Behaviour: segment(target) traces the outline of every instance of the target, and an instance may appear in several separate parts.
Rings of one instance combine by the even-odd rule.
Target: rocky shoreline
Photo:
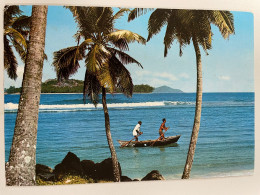
[[[57,164],[54,169],[52,169],[46,165],[36,164],[36,173],[37,181],[41,181],[42,185],[45,183],[49,184],[57,182],[64,181],[64,178],[68,178],[69,175],[71,177],[84,178],[87,184],[88,183],[112,182],[113,182],[113,176],[112,159],[108,158],[99,163],[95,163],[91,160],[80,160],[73,152],[68,152],[64,159],[63,159],[61,163]],[[166,180],[157,170],[153,170],[142,178],[141,181],[157,180]],[[120,164],[119,162],[119,166],[121,178],[122,183],[123,182],[136,181],[140,181],[139,179],[132,179],[127,176],[123,176],[122,173]],[[64,184],[68,184],[71,179],[67,179],[67,183],[65,180]]]

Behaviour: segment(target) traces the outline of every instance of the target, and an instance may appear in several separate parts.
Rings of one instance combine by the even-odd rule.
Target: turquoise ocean
[[[122,174],[134,179],[143,177],[152,170],[158,170],[167,179],[180,179],[185,165],[194,118],[196,93],[152,93],[150,94],[134,94],[132,98],[126,98],[123,94],[108,95],[107,100],[110,117],[112,138],[122,170]],[[252,175],[254,168],[254,110],[255,106],[254,99],[254,93],[204,93],[201,120],[201,125],[191,174],[191,178],[203,178],[245,175]],[[74,153],[82,160],[92,160],[97,163],[111,156],[106,138],[102,105],[98,104],[97,109],[88,101],[84,105],[81,94],[42,94],[40,103],[36,158],[37,163],[46,165],[52,168],[57,164],[61,162],[69,151]],[[144,133],[140,136],[140,140],[153,139],[158,139],[158,131],[162,118],[167,118],[166,126],[171,126],[164,136],[182,135],[178,143],[167,147],[121,148],[117,140],[131,140],[133,129],[140,119],[143,123],[140,130]],[[4,95],[5,114],[5,161],[8,160],[16,118],[16,114],[20,95]]]

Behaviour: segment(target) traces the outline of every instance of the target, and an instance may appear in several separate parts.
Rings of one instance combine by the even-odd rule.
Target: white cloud
[[[179,77],[185,79],[189,79],[190,78],[188,74],[187,73],[183,73],[179,75]]]
[[[17,69],[17,74],[19,79],[22,79],[23,77],[24,70],[24,66],[18,66]]]
[[[24,66],[18,66],[17,69],[17,79],[15,80],[10,79],[7,74],[5,70],[4,76],[5,78],[4,82],[4,86],[5,88],[9,88],[10,86],[21,87],[22,83],[24,68]]]
[[[161,72],[163,73],[154,73],[154,76],[166,79],[173,81],[175,81],[179,79],[172,74],[165,72]]]
[[[218,76],[218,79],[221,80],[227,80],[225,81],[230,80],[230,77],[228,76]]]
[[[148,80],[147,78],[147,82],[144,84],[148,84],[154,87],[159,87],[164,85],[171,86],[171,83],[168,81],[163,80],[156,78],[152,78]]]
[[[173,81],[175,81],[179,79],[172,74],[165,72],[161,72],[163,73],[149,71],[145,70],[140,70],[142,71],[136,71],[134,72],[136,73],[132,74],[133,80],[135,84],[148,84],[154,87],[159,87],[164,85],[171,86],[173,85]]]
[[[142,71],[135,71],[135,74],[140,77],[147,75],[151,75],[149,74],[153,73],[145,70],[140,70]]]
[[[143,77],[144,80],[144,77],[148,77],[154,79],[158,78],[165,79],[172,81],[174,81],[178,80],[178,78],[172,74],[165,72],[160,72],[162,73],[149,71],[143,70],[141,71],[136,71],[135,74],[139,77]]]

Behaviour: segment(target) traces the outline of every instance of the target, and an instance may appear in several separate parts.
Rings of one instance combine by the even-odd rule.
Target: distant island
[[[83,81],[74,79],[69,79],[65,81],[61,82],[58,82],[57,79],[49,79],[42,83],[42,86],[41,93],[82,93],[83,91]],[[134,85],[133,93],[182,93],[182,91],[178,89],[174,89],[167,86],[163,86],[156,88],[146,84],[143,84],[139,85]],[[16,88],[12,86],[7,89],[5,89],[5,93],[10,94],[16,93],[20,93],[21,89],[21,86],[20,88]],[[121,93],[117,88],[116,93]]]
[[[182,93],[184,92],[179,89],[174,89],[170,87],[166,86],[160,86],[162,87],[155,88],[153,92],[154,93]]]

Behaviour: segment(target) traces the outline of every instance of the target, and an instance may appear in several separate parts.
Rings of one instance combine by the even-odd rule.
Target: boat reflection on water
[[[150,140],[138,141],[134,141],[130,140],[130,141],[117,140],[121,146],[120,146],[121,148],[128,147],[146,147],[151,146],[149,147],[158,146],[163,146],[170,145],[177,142],[181,136],[182,135],[178,135],[174,136],[166,137],[165,139],[161,140],[159,138],[155,140]]]

